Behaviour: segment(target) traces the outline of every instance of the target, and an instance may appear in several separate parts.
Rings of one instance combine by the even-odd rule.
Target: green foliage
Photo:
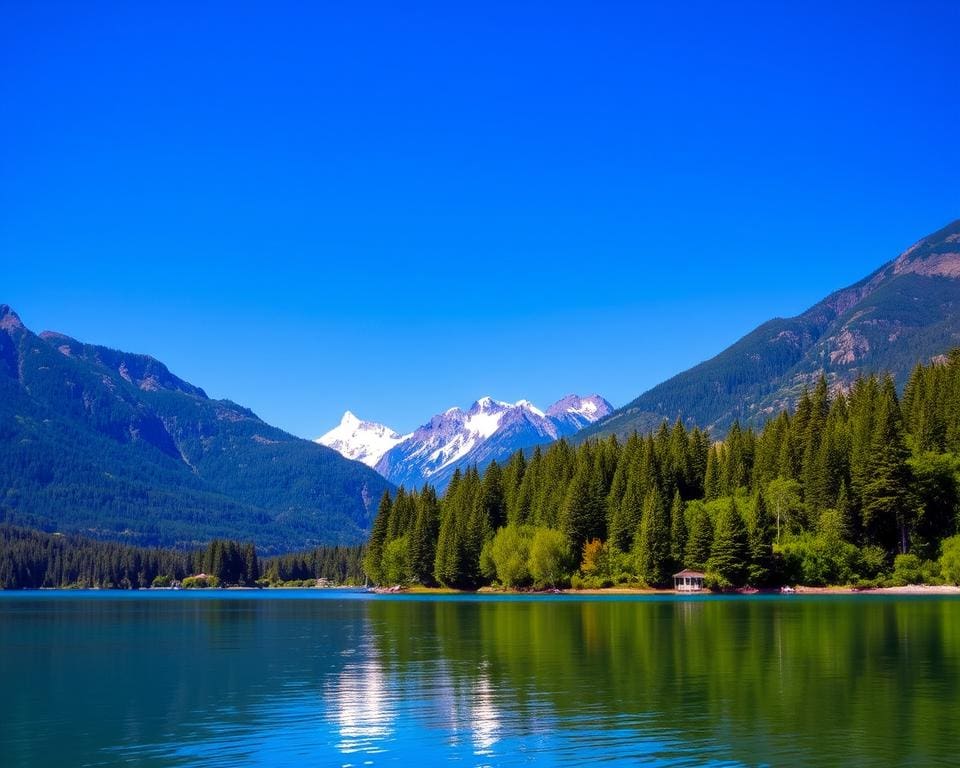
[[[382,562],[382,579],[385,584],[407,584],[412,580],[413,574],[410,561],[408,540],[403,535],[388,542],[384,548]]]
[[[103,542],[71,535],[52,534],[0,524],[0,588],[7,589],[82,587],[138,589],[152,586],[158,578],[163,583],[178,581],[201,570],[203,557],[200,551],[145,548],[111,542]]]
[[[884,382],[879,399],[870,449],[869,478],[863,489],[862,507],[863,526],[868,535],[878,543],[889,549],[899,548],[900,553],[905,553],[908,546],[908,528],[913,517],[913,501],[910,496],[910,472],[907,462],[908,454],[902,428],[902,420],[892,379],[888,377]]]
[[[529,565],[531,545],[533,537],[533,529],[528,526],[510,524],[499,529],[493,538],[484,549],[485,557],[489,559],[489,567],[487,571],[502,585],[509,588],[523,587],[529,584],[532,579]]]
[[[707,569],[719,577],[725,585],[741,586],[746,582],[749,559],[749,553],[747,529],[735,501],[731,498],[722,507],[717,517],[714,529],[714,537]]]
[[[412,578],[423,584],[430,585],[434,583],[434,573],[436,554],[436,543],[439,532],[439,505],[435,491],[427,485],[414,501],[417,510],[415,522],[409,535],[409,555]]]
[[[579,551],[585,542],[604,533],[605,519],[603,499],[604,495],[602,486],[589,455],[584,449],[582,458],[565,495],[560,517],[560,527],[574,551]]]
[[[859,549],[859,556],[860,572],[863,577],[870,578],[877,578],[881,576],[887,568],[889,564],[889,558],[887,553],[882,547],[875,545],[866,545]]]
[[[533,535],[530,547],[529,568],[535,587],[558,587],[568,579],[572,567],[569,547],[566,537],[559,531],[547,528],[537,528]]]
[[[640,529],[635,539],[634,555],[636,572],[642,581],[651,586],[662,586],[669,583],[673,563],[670,556],[670,527],[667,513],[657,488],[653,488],[648,493],[644,502],[643,513]]]
[[[936,555],[940,542],[957,531],[960,417],[942,403],[960,404],[960,355],[958,351],[945,362],[917,368],[901,407],[890,379],[860,378],[847,394],[833,394],[821,378],[812,393],[801,394],[796,413],[780,413],[759,432],[734,424],[725,442],[712,444],[704,431],[663,424],[653,435],[572,445],[562,440],[529,456],[514,455],[503,470],[493,462],[481,476],[474,468],[455,475],[442,499],[437,500],[430,489],[397,492],[393,502],[385,497],[371,534],[366,572],[376,581],[383,570],[385,547],[399,539],[407,541],[413,578],[428,583],[430,575],[445,585],[471,590],[494,580],[515,585],[564,583],[575,574],[580,586],[622,583],[667,584],[672,571],[682,566],[709,571],[712,584],[725,587],[775,585],[785,579],[819,585],[885,579],[895,554],[906,548],[925,562]],[[526,526],[562,537],[548,565],[535,566],[534,535]],[[916,438],[907,425],[932,423],[936,423]],[[924,565],[920,574],[927,580],[941,578]],[[923,444],[925,451],[911,455],[908,447]]]
[[[944,580],[949,584],[960,585],[960,534],[946,539],[942,542],[942,553],[939,562],[941,574]]]
[[[190,576],[183,579],[181,585],[183,589],[218,588],[222,586],[220,579],[216,575],[199,574],[201,575]]]
[[[923,565],[921,560],[916,554],[900,554],[895,557],[894,562],[894,571],[892,577],[896,582],[906,585],[923,583],[924,579],[923,570]]]
[[[220,583],[227,585],[253,586],[259,577],[259,564],[254,545],[250,544],[242,545],[232,541],[222,540],[214,540],[208,544],[203,556],[203,571],[208,575],[215,576]]]
[[[749,561],[747,576],[747,582],[756,587],[768,586],[774,574],[773,537],[770,519],[763,495],[758,491],[755,495],[747,520]]]
[[[914,481],[912,498],[916,501],[917,516],[911,535],[911,549],[922,553],[929,558],[935,558],[937,554],[937,544],[943,533],[956,531],[960,511],[960,457],[952,453],[937,453],[926,451],[913,456],[908,460],[909,470]]]
[[[779,546],[779,552],[782,558],[784,578],[790,583],[800,583],[813,586],[849,583],[858,570],[860,552],[853,545],[843,541],[833,541],[822,535],[806,532]]]
[[[706,568],[709,559],[714,537],[714,529],[712,520],[704,504],[700,501],[691,501],[687,507],[687,512],[689,532],[684,555],[684,563],[685,567],[697,570],[702,570]]]
[[[308,551],[272,557],[264,561],[261,570],[265,576],[258,580],[258,584],[264,581],[270,584],[301,582],[311,586],[319,579],[323,579],[335,585],[362,585],[366,579],[363,567],[366,550],[363,546],[330,545],[317,547]]]
[[[358,584],[363,582],[361,563],[363,548],[336,545],[270,558],[261,563],[253,545],[217,539],[202,550],[149,549],[58,534],[48,534],[0,524],[0,588],[80,587],[132,589],[175,586],[186,578],[204,573],[215,578],[217,585],[260,586],[264,584],[306,580],[312,585],[320,577],[336,584]],[[219,572],[206,567],[215,564]]]
[[[801,484],[792,478],[776,477],[767,484],[764,495],[775,523],[775,540],[779,541],[784,534],[800,532],[802,520],[801,513],[802,509]]]
[[[685,511],[685,506],[679,490],[676,490],[671,504],[670,515],[670,550],[671,566],[680,568],[684,562],[684,556],[687,537],[687,531]]]

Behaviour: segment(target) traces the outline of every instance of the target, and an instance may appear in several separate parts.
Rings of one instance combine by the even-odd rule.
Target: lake
[[[956,765],[960,757],[960,599],[948,596],[535,596],[384,596],[322,589],[317,591],[150,592],[20,592],[0,594],[0,673],[4,702],[0,716],[0,766],[150,765],[154,766],[320,765],[578,766],[587,764],[672,766],[803,765]]]

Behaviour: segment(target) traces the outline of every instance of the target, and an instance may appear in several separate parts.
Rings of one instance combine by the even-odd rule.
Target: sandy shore
[[[548,590],[541,591],[511,590],[489,587],[483,587],[475,592],[444,588],[415,587],[398,589],[384,588],[373,590],[380,594],[468,594],[505,595],[550,595],[555,594],[578,595],[694,595],[699,594],[706,595],[713,594],[708,590],[698,593],[678,593],[672,589],[657,589],[630,587]],[[869,589],[858,589],[847,586],[813,587],[797,585],[795,589],[796,594],[810,594],[837,595],[860,594],[943,595],[960,594],[960,586],[938,585],[912,585],[897,587],[881,587]],[[780,594],[779,588],[743,594]]]
[[[857,589],[849,587],[827,587],[823,588],[798,586],[795,590],[799,593],[830,593],[847,594],[851,593],[864,594],[894,594],[917,595],[960,594],[960,586],[942,585],[909,585],[896,587],[881,587],[869,589]]]

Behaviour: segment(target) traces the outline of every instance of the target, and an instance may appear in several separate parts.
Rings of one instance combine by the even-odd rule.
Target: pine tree
[[[501,527],[506,524],[506,504],[503,486],[503,473],[497,461],[492,461],[485,470],[479,491],[478,501],[479,513],[485,517],[487,526],[494,532]]]
[[[518,450],[511,457],[504,468],[502,482],[507,521],[517,523],[519,516],[519,505],[520,489],[527,466],[526,460],[522,450]]]
[[[668,583],[670,576],[670,528],[665,507],[658,490],[654,487],[647,494],[644,500],[641,524],[635,539],[634,559],[638,574],[643,581],[651,586],[658,586]]]
[[[425,485],[417,500],[417,517],[408,541],[410,566],[413,578],[423,584],[431,585],[435,583],[434,576],[437,541],[439,534],[439,507],[435,491],[432,487]]]
[[[872,540],[889,550],[898,547],[901,554],[907,552],[909,544],[909,526],[912,521],[911,499],[909,498],[910,472],[907,462],[908,454],[902,430],[902,420],[892,378],[887,377],[880,392],[874,426],[868,479],[863,490],[863,527]]]
[[[592,463],[584,456],[578,463],[578,467],[564,497],[560,518],[560,529],[569,540],[571,551],[580,552],[585,542],[591,539],[600,537],[604,509],[601,496],[596,495],[603,490],[596,487]]]
[[[254,543],[247,543],[244,548],[244,578],[243,580],[246,585],[253,585],[260,578],[259,565]]]
[[[747,573],[748,584],[759,587],[764,586],[769,582],[773,568],[773,533],[769,515],[763,496],[758,490],[754,497],[750,512],[748,532],[749,565]]]
[[[704,504],[699,501],[693,501],[688,505],[689,523],[689,531],[684,556],[684,565],[688,568],[702,570],[706,568],[710,555],[714,537],[714,530],[712,521]]]
[[[721,491],[721,470],[719,465],[718,448],[714,445],[708,452],[705,472],[704,485],[704,498],[708,501],[719,498]]]
[[[708,564],[709,570],[716,574],[724,581],[733,586],[740,586],[745,583],[749,558],[748,538],[746,526],[732,497],[728,504],[724,505],[719,512],[715,526],[713,543]]]
[[[368,543],[367,552],[364,558],[363,565],[365,573],[373,583],[377,584],[381,583],[381,564],[383,548],[387,540],[387,533],[392,512],[392,500],[389,492],[385,491],[381,498]]]
[[[687,536],[685,516],[685,506],[678,488],[674,495],[670,512],[670,546],[671,568],[682,568],[684,560],[684,554]]]
[[[738,489],[747,485],[749,477],[749,465],[747,456],[745,435],[737,421],[735,421],[729,431],[723,447],[723,459],[720,469],[720,478],[719,489],[721,495],[734,495]]]
[[[876,378],[872,376],[867,378],[857,378],[851,389],[849,399],[851,444],[850,449],[850,483],[849,487],[851,506],[861,518],[861,526],[863,521],[863,507],[865,490],[870,478],[872,449],[874,433],[874,417],[878,392],[878,386]]]
[[[621,552],[629,552],[633,546],[634,536],[639,527],[642,518],[643,500],[640,494],[638,480],[631,476],[627,481],[625,492],[618,508],[610,523],[609,534],[609,541]]]

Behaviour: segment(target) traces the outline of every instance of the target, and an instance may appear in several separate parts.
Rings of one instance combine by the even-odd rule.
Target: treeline
[[[306,552],[301,552],[271,557],[263,561],[263,571],[266,581],[270,584],[316,581],[321,578],[335,585],[362,585],[365,580],[363,565],[365,546],[330,545],[318,547]]]
[[[3,589],[80,587],[136,589],[179,581],[202,570],[204,555],[203,550],[191,551],[143,548],[112,542],[103,542],[72,535],[68,536],[0,525],[0,585]]]
[[[518,451],[503,466],[492,462],[481,475],[475,468],[455,475],[442,499],[430,487],[383,496],[363,564],[376,583],[420,582],[469,589],[496,582],[510,587],[631,583],[668,586],[672,572],[685,567],[707,571],[710,584],[723,587],[797,582],[815,584],[940,579],[942,541],[957,532],[960,431],[960,349],[938,363],[915,367],[900,401],[892,377],[862,377],[846,392],[831,392],[824,377],[802,396],[794,413],[781,413],[758,432],[734,424],[723,443],[713,443],[705,432],[676,423],[644,437],[635,434],[622,444],[613,437],[572,447],[562,440],[528,458]]]
[[[362,560],[364,551],[362,546],[321,546],[306,552],[294,553],[260,560],[254,544],[225,540],[212,540],[206,547],[193,550],[149,548],[95,540],[78,536],[49,533],[0,524],[0,589],[53,588],[135,589],[181,585],[185,587],[308,585],[322,578],[335,585],[363,584]]]

